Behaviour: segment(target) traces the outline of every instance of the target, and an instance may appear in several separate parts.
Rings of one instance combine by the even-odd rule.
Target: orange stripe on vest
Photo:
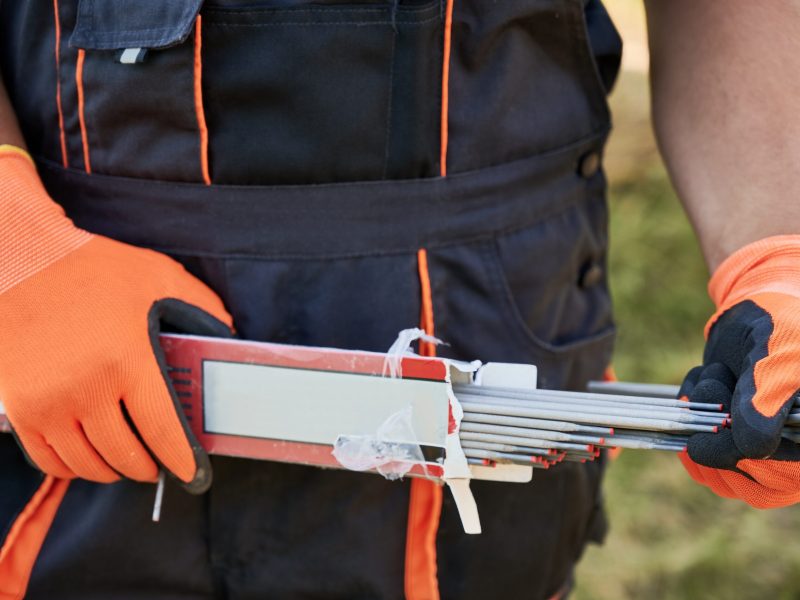
[[[85,173],[91,173],[91,167],[89,155],[89,147],[88,138],[85,120],[83,80],[83,71],[85,56],[85,50],[81,49],[78,53],[75,76],[77,88],[79,119],[85,167]]]
[[[439,600],[437,568],[436,539],[442,507],[442,487],[430,481],[422,479],[412,479],[410,492],[405,564],[405,595],[408,600]],[[434,335],[434,323],[431,290],[426,251],[422,248],[418,253],[418,265],[421,290],[421,327],[430,335]],[[420,341],[420,354],[426,356],[435,356],[435,346],[429,342]]]
[[[194,103],[199,132],[200,144],[199,150],[201,171],[203,182],[207,185],[211,185],[208,157],[208,132],[204,112],[202,90],[202,33],[201,29],[202,23],[200,14],[196,19],[194,51]]]
[[[0,551],[0,600],[17,600],[23,598],[33,567],[42,544],[69,485],[69,481],[46,476],[39,488],[13,524]]]
[[[453,0],[447,0],[444,32],[443,53],[442,76],[441,105],[440,136],[440,174],[442,177],[446,176],[447,170],[448,126],[449,94],[449,72],[451,48],[451,38],[453,7]]]
[[[55,31],[55,55],[56,77],[56,100],[60,137],[60,143],[62,158],[62,164],[64,168],[68,168],[68,163],[63,115],[61,100],[60,67],[60,22],[59,15],[58,0],[53,0]]]

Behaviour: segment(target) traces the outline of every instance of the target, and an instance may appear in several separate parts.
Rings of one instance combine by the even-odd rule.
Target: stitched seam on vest
[[[203,182],[207,185],[211,185],[208,158],[208,131],[206,123],[203,104],[202,87],[202,35],[201,31],[202,23],[201,16],[197,15],[196,21],[194,51],[194,106],[198,125],[199,135],[199,152],[200,166]]]
[[[55,59],[56,81],[56,100],[60,138],[60,145],[62,157],[62,164],[65,169],[69,167],[68,163],[62,106],[61,97],[60,68],[60,45],[61,41],[59,11],[58,0],[53,0],[55,35]]]
[[[443,178],[447,173],[448,122],[449,98],[449,76],[451,45],[451,35],[453,11],[453,4],[454,0],[447,0],[444,31],[443,50],[442,77],[441,106],[440,139],[440,174]]]
[[[85,110],[83,80],[83,69],[85,58],[85,50],[81,49],[78,52],[75,76],[77,88],[79,119],[84,159],[84,168],[86,173],[91,173],[91,167],[89,155],[89,146],[85,118]]]

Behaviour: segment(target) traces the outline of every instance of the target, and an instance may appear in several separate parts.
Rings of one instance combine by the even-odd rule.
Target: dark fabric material
[[[134,0],[79,0],[77,23],[69,42],[72,47],[102,50],[132,48],[161,48],[177,44],[186,39],[192,29],[194,20],[202,4],[202,0],[182,0],[178,2],[158,2]]]
[[[605,90],[591,51],[583,0],[541,0],[537,2],[477,0],[458,0],[454,5],[450,86],[448,174],[506,162],[550,150],[583,138],[605,128],[609,119],[605,99]],[[608,19],[596,12],[591,21],[596,32]],[[468,102],[459,102],[458,98],[470,98]]]
[[[581,267],[586,260],[602,258],[607,234],[599,228],[606,221],[603,198],[605,179],[600,171],[588,179],[577,174],[578,165],[585,152],[602,148],[606,132],[557,151],[489,169],[442,178],[304,186],[204,186],[119,178],[65,171],[50,162],[40,162],[40,174],[82,228],[103,228],[107,222],[115,222],[116,233],[127,242],[191,255],[294,258],[333,258],[415,252],[420,249],[490,238],[491,232],[508,234],[497,251],[510,261],[517,252],[529,257],[539,241],[514,232],[554,217],[540,228],[551,251],[570,255],[570,276],[558,281],[577,286]],[[158,215],[159,229],[142,228],[141,217],[130,215],[130,203]],[[537,281],[540,288],[561,272],[557,262]],[[526,283],[524,273],[516,272],[515,283]],[[564,231],[574,231],[581,235],[563,236]],[[579,237],[590,233],[589,241]]]
[[[203,101],[209,132],[209,153],[212,181],[224,184],[294,184],[431,177],[439,174],[443,2],[439,0],[393,2],[376,0],[356,3],[205,2],[203,10]],[[621,45],[608,16],[596,0],[564,0],[496,2],[489,0],[463,0],[455,3],[451,57],[448,174],[528,157],[592,135],[605,129],[608,119],[604,95],[616,76]],[[116,50],[87,50],[84,67],[85,117],[93,172],[150,179],[201,182],[200,145],[193,93],[194,54],[191,37],[179,45],[149,52],[141,65],[119,64]],[[61,163],[55,98],[54,23],[52,5],[4,2],[0,9],[4,31],[0,41],[3,74],[34,154]],[[76,49],[68,44],[78,16],[75,1],[58,2],[62,33],[60,79],[70,167],[83,168],[75,76]],[[112,28],[127,15],[114,0],[93,13],[97,27]],[[165,10],[183,15],[190,1]],[[140,10],[173,3],[145,2]]]
[[[42,483],[44,476],[30,465],[21,451],[12,435],[0,435],[0,473],[2,473],[2,486],[0,496],[0,547],[2,547],[12,525],[19,514],[24,508]]]
[[[585,0],[584,12],[587,26],[588,37],[595,63],[606,93],[610,92],[614,85],[619,71],[621,60],[622,41],[603,4],[598,0]]]
[[[62,48],[62,90],[70,169],[63,170],[55,131],[53,46],[38,56],[40,70],[14,49],[29,36],[53,40],[51,7],[2,4],[0,48],[5,78],[49,190],[81,227],[174,256],[221,295],[243,338],[384,351],[401,329],[419,324],[420,296],[416,251],[427,247],[437,335],[449,343],[440,353],[456,358],[535,363],[544,387],[579,388],[602,373],[610,357],[613,332],[605,273],[606,219],[603,172],[586,167],[586,156],[600,157],[608,125],[603,78],[599,77],[582,0],[546,0],[538,2],[457,1],[451,59],[449,177],[438,178],[443,2],[415,2],[236,6],[207,2],[203,7],[204,90],[213,186],[200,185],[193,101],[189,94],[191,41],[149,53],[141,65],[119,65],[113,51],[87,50],[84,76],[93,176],[84,175],[74,95],[74,49]],[[127,483],[102,486],[75,481],[46,541],[31,581],[29,598],[250,597],[401,598],[409,485],[363,474],[213,457],[214,483],[208,494],[195,498],[169,486],[160,525],[149,522],[154,487]],[[603,537],[600,463],[563,465],[535,476],[532,485],[474,482],[484,530],[481,536],[465,536],[447,491],[437,547],[442,598],[549,597],[567,581],[586,541]],[[74,28],[76,3],[61,0],[62,41]],[[25,74],[35,73],[31,96],[25,90]]]
[[[209,535],[207,517],[208,496],[190,496],[168,477],[165,491],[160,524],[151,521],[156,486],[125,481],[109,486],[100,486],[77,480],[71,483],[37,561],[26,598],[77,600],[95,598],[129,600],[145,598],[164,599],[206,599],[215,597],[213,573],[209,567],[206,541]]]
[[[35,102],[42,102],[53,111],[54,120],[43,125],[55,136],[59,136],[59,130],[57,117],[56,86],[55,77],[60,82],[62,111],[67,152],[67,165],[71,168],[85,170],[85,164],[78,108],[78,89],[76,78],[78,51],[69,46],[69,32],[73,30],[77,14],[77,3],[60,1],[57,3],[61,30],[59,52],[59,68],[55,70],[55,15],[50,6],[45,14],[45,22],[49,27],[36,36],[42,46],[51,51],[45,62],[36,63],[42,71],[39,76],[50,81],[49,95],[42,98],[36,98]],[[17,60],[12,72],[22,72],[34,66],[25,59],[25,54],[14,53],[13,46],[3,50],[2,58]],[[32,101],[28,96],[28,87],[24,79],[19,88],[14,88],[14,106],[19,118],[19,106]],[[36,103],[23,109],[26,115],[30,110],[31,116],[41,118]],[[52,148],[54,160],[61,163],[61,148],[57,145]],[[88,59],[91,63],[101,54],[88,51]],[[93,114],[86,120],[87,131],[92,131]],[[84,78],[88,75],[90,79],[94,68],[87,72],[84,64]],[[24,35],[25,28],[17,30],[17,35]],[[28,146],[34,154],[37,150],[35,146]],[[0,9],[5,9],[7,2]],[[89,144],[95,139],[93,135]]]
[[[148,52],[142,64],[128,65],[117,62],[118,53],[111,51],[87,52],[83,69],[85,117],[92,172],[134,176],[139,178],[197,182],[202,181],[198,122],[194,101],[193,45],[190,41],[168,50]]]
[[[212,162],[212,180],[217,183],[283,184],[432,176],[438,169],[440,72],[441,60],[441,13],[438,0],[419,5],[395,5],[389,1],[332,7],[307,5],[288,8],[253,8],[207,7],[203,13],[204,66],[208,74],[204,83]],[[254,64],[260,73],[253,76]]]
[[[0,73],[23,131],[30,151],[39,155],[47,156],[61,163],[61,157],[56,99],[55,39],[52,3],[0,2]],[[72,71],[74,79],[74,62]]]

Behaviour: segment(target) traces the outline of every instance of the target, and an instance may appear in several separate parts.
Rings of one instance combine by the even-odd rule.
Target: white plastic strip
[[[451,384],[448,388],[448,394],[450,409],[450,417],[454,423],[454,427],[448,432],[444,467],[444,479],[450,489],[460,516],[465,533],[470,534],[481,534],[481,526],[477,504],[470,489],[470,480],[473,475],[462,448],[459,435],[460,425],[464,415],[463,409],[453,392]],[[453,378],[465,373],[474,372],[480,368],[480,361],[475,361],[471,363],[451,363],[448,375],[448,383],[452,382]]]
[[[417,328],[411,328],[400,331],[397,338],[387,352],[383,372],[385,377],[387,374],[392,378],[402,378],[402,360],[404,356],[411,355],[415,355],[410,349],[412,343],[418,340],[426,341],[435,345],[443,344],[442,340],[427,334],[424,330]]]

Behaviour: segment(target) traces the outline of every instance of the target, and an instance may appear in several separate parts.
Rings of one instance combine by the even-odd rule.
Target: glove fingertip
[[[777,450],[781,440],[779,428],[766,428],[743,426],[741,419],[738,423],[735,417],[733,419],[733,435],[736,445],[744,458],[761,459],[769,457]]]
[[[192,494],[202,494],[210,487],[212,479],[211,463],[207,453],[197,439],[184,412],[182,404],[171,382],[163,350],[158,341],[159,324],[158,311],[155,307],[150,314],[150,345],[155,360],[147,367],[152,370],[141,386],[122,400],[130,415],[134,430],[138,431],[145,447],[149,449],[155,460],[183,487]],[[199,310],[195,309],[199,313],[206,314]]]
[[[206,492],[211,486],[213,478],[213,473],[211,463],[208,455],[204,449],[198,445],[193,445],[192,449],[195,457],[196,468],[194,476],[192,480],[188,482],[181,482],[182,487],[189,493],[195,495],[200,495]]]
[[[776,452],[781,440],[781,434],[788,411],[788,407],[782,408],[779,413],[771,417],[765,417],[750,403],[751,391],[744,386],[739,386],[735,391],[732,404],[732,425],[733,439],[744,457],[756,459],[766,458]]]
[[[709,379],[717,381],[721,385],[725,387],[728,391],[728,396],[732,393],[736,386],[737,378],[733,372],[722,362],[714,362],[704,366],[701,376],[702,379]]]
[[[734,441],[730,430],[724,430],[715,434],[706,433],[696,434],[690,437],[687,444],[687,451],[690,458],[697,464],[716,469],[735,469],[738,462],[742,457]]]
[[[703,367],[701,364],[692,368],[686,375],[682,383],[678,393],[678,398],[688,397],[699,380]]]

